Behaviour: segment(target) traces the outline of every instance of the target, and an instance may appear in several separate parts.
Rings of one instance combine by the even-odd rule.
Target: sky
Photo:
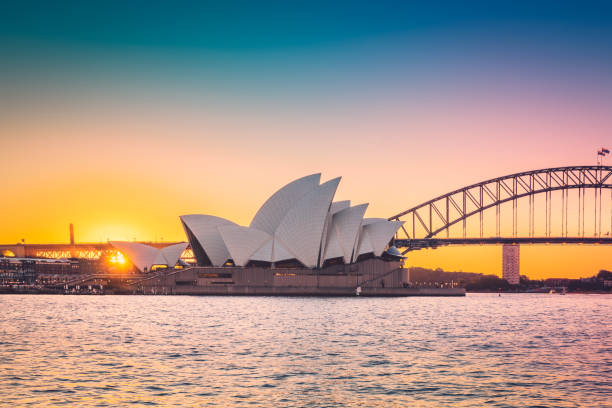
[[[74,223],[77,242],[116,240],[171,241],[186,240],[177,216],[192,213],[215,214],[246,226],[264,200],[287,182],[320,171],[324,180],[343,176],[336,198],[370,203],[366,217],[388,217],[449,191],[483,180],[525,170],[570,165],[595,164],[597,148],[612,145],[612,7],[604,2],[401,2],[164,2],[4,1],[0,6],[0,131],[2,185],[0,243],[66,242],[69,223]],[[611,248],[592,246],[522,246],[521,271],[533,278],[591,276],[602,268],[612,269]],[[451,247],[408,254],[407,265],[501,274],[501,247]]]

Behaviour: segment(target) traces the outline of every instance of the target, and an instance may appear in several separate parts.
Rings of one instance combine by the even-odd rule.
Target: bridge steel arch
[[[546,194],[546,237],[551,237],[551,196],[553,191],[562,190],[562,229],[561,238],[569,237],[567,228],[569,191],[577,188],[579,192],[578,219],[579,236],[584,237],[584,205],[586,189],[595,189],[595,235],[601,237],[601,198],[603,189],[612,189],[612,166],[569,166],[535,170],[512,174],[484,181],[461,188],[435,198],[388,218],[390,220],[407,221],[408,227],[402,226],[396,237],[402,247],[412,248],[416,249],[433,245],[422,245],[423,241],[442,242],[452,243],[454,239],[448,239],[450,227],[459,223],[463,224],[463,237],[456,242],[469,242],[466,236],[466,222],[469,217],[480,216],[480,238],[473,241],[483,243],[483,211],[496,208],[496,238],[491,240],[502,242],[500,235],[500,205],[512,201],[512,237],[516,239],[517,233],[518,205],[517,200],[524,197],[529,197],[529,238],[535,238],[534,195]],[[440,239],[439,233],[446,231],[447,239]],[[599,207],[599,220],[596,216]],[[612,238],[603,240],[612,242]]]

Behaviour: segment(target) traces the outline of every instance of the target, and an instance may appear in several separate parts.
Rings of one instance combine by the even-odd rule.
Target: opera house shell
[[[172,245],[159,249],[142,243],[121,241],[110,241],[111,245],[125,255],[140,272],[147,272],[152,270],[156,267],[174,267],[178,262],[180,257],[187,247],[188,243],[180,243]]]
[[[296,180],[283,187],[271,196],[256,213],[249,226],[241,226],[229,220],[211,215],[194,214],[180,216],[181,221],[199,266],[259,266],[296,266],[310,268],[321,268],[331,263],[353,264],[366,257],[380,257],[386,251],[388,244],[402,223],[379,218],[363,218],[368,204],[350,205],[350,201],[333,201],[340,179],[339,177],[320,184],[320,174],[313,174]]]

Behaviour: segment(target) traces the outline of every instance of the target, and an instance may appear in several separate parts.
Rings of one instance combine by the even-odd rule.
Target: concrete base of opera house
[[[164,270],[144,279],[131,283],[129,289],[134,293],[148,294],[187,295],[281,296],[354,296],[358,295],[367,297],[374,296],[382,297],[397,296],[465,296],[465,290],[461,288],[410,288],[409,271],[401,267],[401,262],[375,258],[348,265],[334,265],[319,269],[299,268],[229,267],[191,267],[183,269]]]

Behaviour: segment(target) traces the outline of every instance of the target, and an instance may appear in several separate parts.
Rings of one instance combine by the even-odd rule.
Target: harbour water
[[[470,294],[459,298],[333,298],[116,296],[0,295],[0,406],[231,406],[355,406],[482,407],[612,407],[612,295]]]

